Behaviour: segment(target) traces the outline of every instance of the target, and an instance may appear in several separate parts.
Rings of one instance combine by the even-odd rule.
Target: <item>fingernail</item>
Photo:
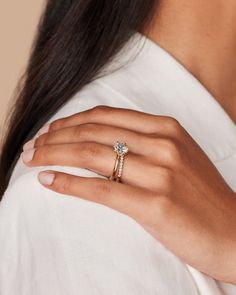
[[[40,172],[40,175],[39,173],[38,178],[41,184],[46,185],[52,185],[54,181],[55,177],[55,174],[51,172]]]
[[[23,147],[23,151],[30,150],[28,149],[33,149],[35,144],[35,140],[33,139],[31,140],[26,143],[25,144]]]
[[[50,124],[47,124],[45,125],[38,131],[37,136],[39,136],[48,132],[50,127]]]
[[[27,150],[22,153],[22,158],[25,163],[26,163],[30,162],[33,158],[35,151],[35,149],[29,149],[31,150]]]

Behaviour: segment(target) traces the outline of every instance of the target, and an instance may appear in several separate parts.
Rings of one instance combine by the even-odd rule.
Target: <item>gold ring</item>
[[[115,151],[117,155],[116,157],[115,164],[114,166],[112,175],[109,177],[109,181],[110,180],[118,182],[121,182],[121,177],[123,172],[125,155],[127,154],[129,150],[127,144],[122,142],[117,141],[113,147],[114,147],[114,151]]]
[[[116,177],[119,165],[119,155],[117,154],[114,167],[113,170],[113,172],[109,179],[110,180],[117,181],[117,177]]]

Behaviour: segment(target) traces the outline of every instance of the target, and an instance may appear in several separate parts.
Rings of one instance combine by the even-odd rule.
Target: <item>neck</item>
[[[168,0],[160,1],[156,16],[147,34],[149,38],[168,51],[188,69],[205,87],[221,105],[233,120],[236,122],[236,24],[236,0],[211,0],[207,1],[203,0]]]

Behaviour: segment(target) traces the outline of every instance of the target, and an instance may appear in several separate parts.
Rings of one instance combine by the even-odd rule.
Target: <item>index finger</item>
[[[102,204],[129,216],[139,221],[147,219],[147,212],[150,202],[157,199],[156,194],[146,189],[100,178],[94,177],[87,177],[77,176],[55,171],[44,171],[39,173],[38,178],[41,184],[47,188],[54,191],[65,195],[77,197],[90,201]]]

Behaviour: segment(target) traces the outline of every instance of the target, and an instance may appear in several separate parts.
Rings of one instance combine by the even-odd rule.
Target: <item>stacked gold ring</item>
[[[114,146],[114,150],[116,153],[117,154],[114,167],[113,170],[113,172],[109,179],[113,181],[120,182],[121,182],[121,178],[123,171],[125,155],[128,153],[128,147],[126,143],[124,143],[117,141]]]

